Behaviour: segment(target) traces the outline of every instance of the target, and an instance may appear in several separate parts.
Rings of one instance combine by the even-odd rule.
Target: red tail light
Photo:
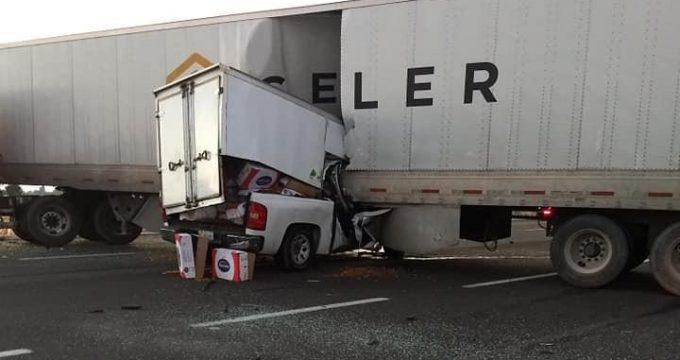
[[[267,218],[267,208],[263,205],[259,203],[255,202],[250,202],[248,210],[246,225],[248,229],[261,231],[265,230],[266,226]]]
[[[545,208],[541,208],[539,211],[539,219],[542,220],[546,221],[551,219],[554,215],[554,209],[551,207],[547,207]]]

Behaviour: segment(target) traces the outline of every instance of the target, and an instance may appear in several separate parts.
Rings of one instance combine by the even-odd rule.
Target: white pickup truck
[[[166,217],[164,238],[176,231],[205,234],[215,244],[276,256],[278,262],[286,269],[304,269],[316,254],[326,254],[349,245],[341,230],[334,201],[322,196],[323,179],[327,168],[344,161],[343,126],[337,118],[233,68],[216,65],[176,81],[156,90],[158,145],[158,169],[161,175],[161,198]],[[251,191],[230,192],[229,169],[245,163],[257,163],[272,169],[318,194],[315,198]],[[229,221],[224,218],[228,203],[241,196],[241,216]]]

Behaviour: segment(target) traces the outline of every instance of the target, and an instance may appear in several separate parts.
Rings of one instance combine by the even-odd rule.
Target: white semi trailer
[[[308,32],[292,57],[305,59],[319,52],[319,63],[332,62],[336,67],[322,65],[324,76],[309,75],[302,83],[329,92],[322,96],[285,89],[306,100],[340,101],[349,165],[341,178],[344,196],[354,202],[356,210],[391,208],[381,223],[381,242],[394,252],[431,253],[469,241],[494,241],[510,236],[512,211],[534,211],[547,222],[547,235],[553,236],[551,259],[562,278],[576,286],[595,287],[605,285],[649,256],[656,279],[668,290],[680,295],[680,127],[680,44],[673,38],[680,28],[680,4],[673,0],[510,0],[450,0],[386,1],[364,0],[265,14],[277,18],[263,21],[286,21],[286,15],[323,12],[323,23],[336,40],[334,45]],[[248,49],[236,42],[210,57],[262,79],[268,64],[254,68],[258,55],[242,62],[224,61],[224,56]],[[121,36],[151,36],[142,47],[159,46],[171,54],[176,43],[151,32]],[[33,106],[30,118],[58,113],[15,98],[14,108]],[[216,19],[172,25],[188,33]],[[41,150],[48,132],[37,137],[29,156],[46,156]],[[118,62],[136,57],[116,40]],[[185,53],[194,52],[204,38],[200,35],[185,42]],[[32,73],[32,96],[43,94],[39,75]],[[262,46],[276,53],[280,48],[276,40]],[[34,71],[40,50],[30,50]],[[58,94],[76,93],[74,87],[56,89]],[[68,74],[46,71],[68,83]],[[138,97],[122,91],[118,98]],[[3,167],[1,175],[7,177],[10,167]],[[3,69],[16,62],[3,60]],[[21,76],[21,71],[10,71],[10,76]],[[0,94],[29,92],[3,90]]]

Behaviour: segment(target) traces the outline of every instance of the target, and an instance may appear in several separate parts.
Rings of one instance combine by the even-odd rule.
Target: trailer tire
[[[80,231],[78,235],[83,238],[95,242],[102,242],[106,241],[102,238],[95,232],[92,217],[90,217],[83,219],[83,223]]]
[[[565,222],[555,232],[550,251],[553,266],[563,280],[572,285],[585,288],[596,288],[605,286],[615,280],[625,269],[629,259],[630,247],[626,234],[622,228],[607,217],[591,214],[578,216]]]
[[[275,257],[276,262],[282,269],[298,271],[305,270],[313,260],[316,250],[316,244],[313,233],[308,227],[302,226],[294,226],[288,229],[278,252]]]
[[[13,227],[12,228],[13,233],[19,238],[23,240],[31,243],[35,243],[35,240],[31,236],[26,229],[25,217],[23,213],[19,210],[20,212],[16,214]]]
[[[658,283],[666,290],[675,295],[680,296],[680,223],[675,223],[664,230],[654,241],[650,254],[650,263],[653,274]]]
[[[92,224],[94,232],[96,238],[101,240],[111,245],[125,245],[130,243],[136,239],[142,232],[142,228],[135,224],[127,221],[125,225],[126,229],[125,234],[121,230],[121,222],[117,220],[107,200],[103,200],[98,203],[94,209],[92,217]]]
[[[383,246],[383,249],[384,255],[387,259],[392,260],[401,260],[405,257],[405,252],[386,247]]]
[[[81,217],[76,208],[70,201],[61,196],[45,196],[32,201],[27,205],[24,221],[26,231],[31,238],[35,240],[35,243],[48,247],[58,247],[63,246],[74,240],[80,229],[81,223]]]

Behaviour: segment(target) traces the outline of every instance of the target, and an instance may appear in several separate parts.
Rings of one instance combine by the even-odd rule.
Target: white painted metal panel
[[[162,203],[165,208],[185,204],[187,196],[187,183],[185,170],[187,165],[185,150],[185,111],[184,100],[180,89],[173,89],[158,99],[159,154],[158,161],[158,166],[161,172],[161,185]]]
[[[680,72],[680,44],[672,38],[680,29],[677,19],[680,5],[672,0],[639,1],[591,0],[562,1],[554,0],[466,0],[452,1],[434,0],[351,9],[343,12],[342,39],[342,107],[344,119],[351,128],[347,138],[352,170],[459,170],[582,169],[677,169],[680,150],[677,140]],[[499,78],[491,90],[498,101],[490,104],[476,91],[471,105],[463,103],[466,63],[491,62],[499,69]],[[417,82],[424,82],[431,88],[416,92],[416,98],[432,98],[432,106],[406,106],[407,68],[434,67],[433,74],[417,76]],[[362,73],[363,101],[378,101],[378,109],[358,109],[354,107],[356,73]]]
[[[193,95],[193,120],[192,163],[194,195],[198,201],[220,197],[222,193],[221,188],[221,176],[219,152],[220,124],[221,110],[222,106],[221,101],[222,97],[220,92],[221,78],[220,74],[211,73],[209,77],[196,79]]]
[[[146,165],[155,163],[156,157],[155,150],[156,136],[154,128],[154,119],[155,103],[152,90],[163,84],[168,71],[166,66],[164,53],[165,49],[163,32],[151,32],[117,37],[117,58],[118,108],[120,152],[121,164],[127,164]]]
[[[120,164],[119,142],[118,101],[116,55],[117,51],[115,38],[85,40],[73,43],[73,88],[74,130],[75,162],[83,164]]]
[[[2,134],[2,141],[0,141],[0,161],[9,162],[33,162],[34,156],[32,96],[31,55],[30,48],[20,48],[0,51],[0,134]]]
[[[325,139],[325,151],[328,153],[341,158],[345,158],[344,139],[344,135],[345,131],[344,127],[341,123],[333,121],[328,121],[326,130]]]
[[[37,46],[32,49],[33,95],[34,123],[35,149],[35,159],[37,163],[62,163],[71,164],[75,162],[73,103],[73,67],[71,43],[59,43],[55,44]]]
[[[220,63],[236,68],[262,80],[267,79],[274,85],[285,91],[337,116],[340,116],[339,85],[340,47],[340,17],[336,14],[314,14],[287,18],[273,18],[227,23],[219,25]],[[315,102],[312,95],[313,73],[326,74],[335,74],[336,79],[320,80],[320,85],[333,87],[320,93],[320,99]]]
[[[226,81],[226,117],[224,123],[221,151],[225,155],[261,162],[290,176],[314,186],[321,187],[320,177],[323,171],[326,127],[326,118],[316,112],[294,103],[278,94],[274,93],[251,80],[229,74]]]
[[[167,73],[182,63],[187,57],[196,52],[202,55],[211,61],[218,62],[219,52],[219,29],[217,25],[177,29],[164,31],[165,39],[165,58]]]
[[[316,254],[329,254],[332,240],[334,215],[334,202],[327,200],[312,199],[254,192],[251,196],[251,200],[265,205],[268,211],[265,231],[257,231],[246,228],[246,234],[264,236],[263,248],[260,254],[275,255],[278,251],[288,228],[293,224],[300,223],[315,225],[320,229]]]

